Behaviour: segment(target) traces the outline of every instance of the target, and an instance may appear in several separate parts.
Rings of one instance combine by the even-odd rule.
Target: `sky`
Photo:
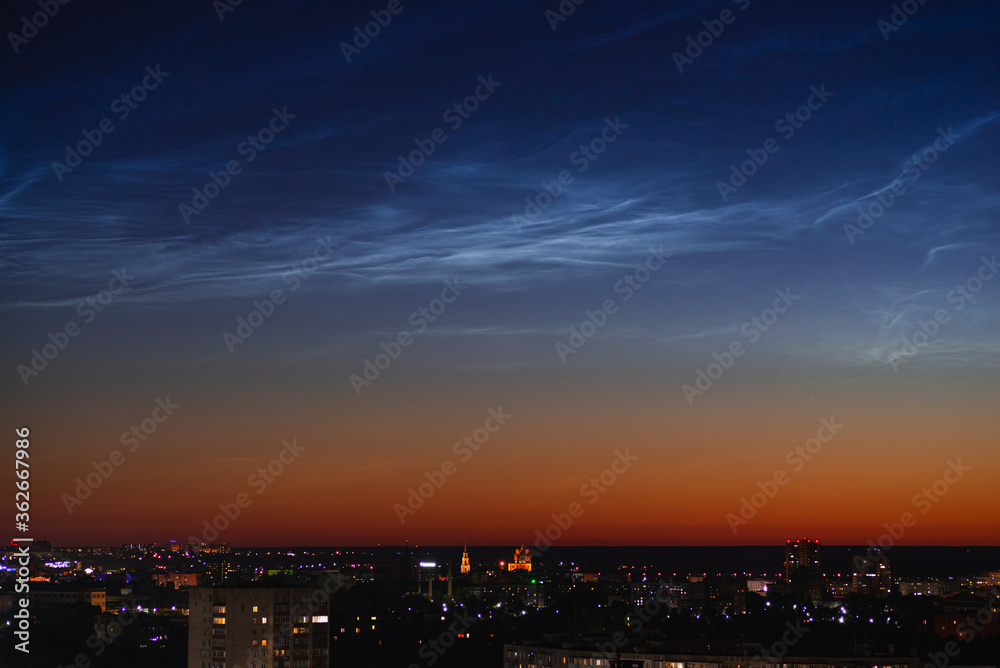
[[[999,172],[1000,110],[996,3],[780,2],[415,2],[69,3],[47,18],[37,4],[18,0],[5,7],[0,106],[0,386],[5,439],[30,428],[31,531],[65,546],[196,539],[240,545],[505,544],[773,545],[804,535],[832,544],[865,544],[896,528],[896,544],[998,545],[996,390],[1000,377]]]

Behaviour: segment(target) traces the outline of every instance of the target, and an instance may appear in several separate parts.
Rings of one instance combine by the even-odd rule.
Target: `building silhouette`
[[[471,570],[468,551],[466,542],[466,544],[463,551],[463,555],[460,570],[460,572],[464,574],[469,573]]]
[[[892,590],[891,565],[888,556],[884,555],[877,559],[867,557],[857,556],[853,558],[852,581],[851,589],[853,593],[881,597],[888,597]]]
[[[269,668],[290,668],[307,665],[311,668],[327,668],[329,664],[330,630],[327,596],[317,596],[320,590],[305,587],[213,588],[190,588],[188,668],[244,668],[254,665]]]
[[[532,568],[531,563],[530,553],[527,547],[523,546],[516,550],[515,553],[514,561],[507,563],[507,571],[524,570],[530,572]]]
[[[799,597],[814,600],[821,600],[823,591],[821,564],[821,543],[817,540],[803,538],[786,542],[785,559],[785,580],[787,584],[789,593]]]

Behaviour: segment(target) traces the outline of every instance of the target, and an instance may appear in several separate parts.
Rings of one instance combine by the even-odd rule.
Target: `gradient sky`
[[[26,424],[32,430],[32,529],[61,545],[185,539],[244,491],[253,501],[218,539],[239,545],[416,543],[527,544],[574,501],[584,508],[559,544],[767,544],[806,534],[828,543],[866,543],[908,510],[918,515],[905,544],[998,544],[996,401],[1000,367],[1000,280],[983,282],[972,300],[955,296],[1000,250],[1000,92],[998,80],[1000,9],[995,2],[927,3],[892,32],[889,2],[586,2],[551,29],[558,2],[410,2],[348,63],[342,46],[387,3],[245,2],[219,17],[216,2],[69,4],[15,52],[7,37],[0,102],[0,352],[4,434]],[[467,288],[373,382],[357,393],[349,380],[401,333],[417,330],[410,317],[456,279]],[[404,525],[393,508],[448,458],[458,468]],[[413,174],[390,192],[385,174],[440,127],[448,136]],[[725,517],[781,470],[788,481],[735,535]],[[64,496],[117,448],[126,460],[69,515]],[[285,299],[245,342],[228,347],[223,337],[276,289]],[[771,139],[781,147],[724,202],[717,184]],[[241,172],[186,223],[179,208],[233,159]],[[618,310],[563,362],[556,347],[609,298]],[[466,462],[452,448],[500,407],[512,417]],[[260,493],[248,478],[293,439],[306,450]],[[167,398],[180,406],[132,453],[119,440]],[[70,174],[52,167],[107,117],[116,126]],[[565,170],[572,179],[550,205],[518,229],[511,219]],[[240,144],[271,121],[274,108],[295,116],[250,163]],[[736,341],[744,351],[701,397],[683,391]],[[19,370],[72,320],[80,331],[36,376]],[[925,514],[912,500],[958,460],[968,469]],[[797,471],[785,454],[802,447],[830,417],[844,427]],[[614,287],[659,248],[668,258],[629,300]],[[679,72],[676,56],[728,8],[733,21]],[[500,83],[455,130],[443,114],[480,87],[479,76]],[[626,448],[638,459],[602,494],[580,491]],[[114,101],[158,68],[167,74],[123,120]],[[602,134],[608,118],[627,126],[583,172],[577,151]],[[813,87],[832,93],[790,137],[775,123],[811,100]],[[85,305],[122,269],[136,277],[98,314]],[[899,358],[905,342],[940,311],[948,318],[914,355]],[[798,298],[765,332],[751,323],[774,304],[779,289]],[[3,31],[16,31],[37,5],[19,0],[4,9]],[[860,235],[846,228],[880,198],[896,200]],[[297,285],[289,275],[315,254],[320,239],[330,248]]]

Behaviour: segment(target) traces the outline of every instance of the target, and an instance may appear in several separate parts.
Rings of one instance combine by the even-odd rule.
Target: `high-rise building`
[[[330,631],[327,590],[301,587],[287,588],[203,588],[189,589],[189,647],[188,668],[329,668]]]
[[[788,585],[790,592],[801,597],[816,600],[822,599],[821,543],[817,540],[803,538],[796,540],[787,540],[786,545],[785,568],[785,580]]]
[[[853,560],[852,585],[852,593],[861,594],[879,597],[886,597],[892,592],[891,564],[888,557],[884,555],[877,559],[873,559],[869,557],[855,556]]]

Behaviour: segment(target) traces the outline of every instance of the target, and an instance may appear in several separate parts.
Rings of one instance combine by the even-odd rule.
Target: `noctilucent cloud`
[[[4,425],[32,429],[34,526],[59,545],[207,537],[236,544],[532,543],[574,501],[585,509],[560,539],[566,544],[763,544],[807,534],[827,542],[864,544],[909,510],[919,519],[906,538],[913,544],[997,544],[995,402],[1000,369],[1000,226],[999,6],[992,2],[580,2],[237,3],[201,1],[157,5],[68,3],[41,21],[37,2],[8,6],[0,130],[0,252]],[[205,531],[242,493],[251,500],[216,538]]]

